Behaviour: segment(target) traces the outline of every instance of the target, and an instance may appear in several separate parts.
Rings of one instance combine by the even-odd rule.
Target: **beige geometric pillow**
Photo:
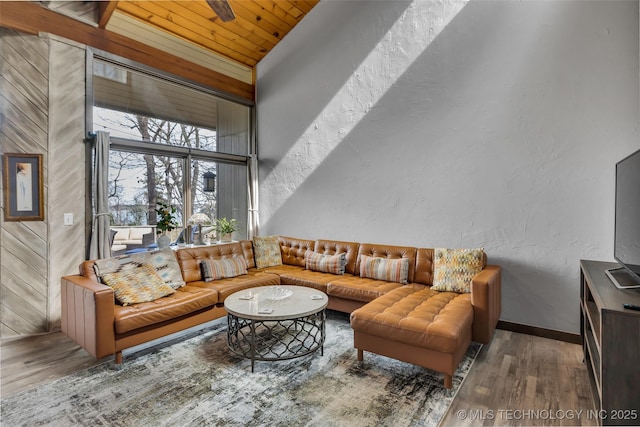
[[[103,275],[109,273],[117,272],[138,267],[144,264],[149,264],[155,269],[157,274],[172,288],[177,289],[185,285],[180,268],[176,258],[175,253],[171,248],[161,249],[161,250],[141,252],[132,254],[126,254],[112,258],[96,260],[94,264],[94,270],[99,279],[103,281]]]
[[[469,293],[471,290],[471,281],[475,275],[482,271],[483,259],[483,249],[456,249],[434,248],[434,267],[433,290],[463,293]]]
[[[147,264],[137,267],[124,270],[117,272],[103,274],[102,279],[105,284],[113,289],[117,300],[124,306],[131,304],[154,301],[158,299],[176,292],[172,287],[165,283],[152,266]]]
[[[255,262],[258,269],[274,266],[283,265],[282,260],[278,236],[266,236],[262,237],[256,235],[253,239],[254,255]]]

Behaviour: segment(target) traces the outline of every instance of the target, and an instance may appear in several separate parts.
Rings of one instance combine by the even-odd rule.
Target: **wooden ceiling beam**
[[[111,17],[116,9],[118,4],[118,0],[112,0],[108,1],[98,1],[99,13],[99,19],[98,24],[99,28],[105,29]]]
[[[35,35],[41,32],[53,34],[71,40],[168,72],[249,101],[254,102],[254,85],[242,82],[220,73],[136,41],[101,28],[97,28],[43,8],[35,3],[20,1],[0,1],[0,26]]]

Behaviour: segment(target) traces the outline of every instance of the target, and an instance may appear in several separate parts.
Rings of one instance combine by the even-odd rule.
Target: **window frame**
[[[90,136],[93,131],[93,110],[94,106],[93,85],[93,64],[96,59],[158,78],[177,85],[204,92],[221,99],[247,107],[248,121],[247,155],[232,154],[186,147],[175,146],[117,137],[110,137],[110,149],[140,154],[150,154],[173,157],[179,159],[182,163],[183,177],[183,218],[191,217],[192,211],[191,200],[187,195],[191,194],[191,161],[198,160],[244,166],[248,175],[251,157],[256,154],[255,131],[255,103],[245,99],[207,87],[184,78],[150,67],[135,62],[101,50],[88,47],[86,56],[85,105],[85,128]],[[85,159],[87,166],[85,215],[86,221],[86,241],[88,246],[92,225],[93,211],[93,165],[91,144],[87,144]],[[245,214],[246,224],[250,223],[248,210]],[[250,192],[247,188],[247,198]]]

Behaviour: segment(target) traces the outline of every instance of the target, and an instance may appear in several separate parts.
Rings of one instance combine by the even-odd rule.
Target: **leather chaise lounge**
[[[363,361],[363,352],[367,351],[401,360],[444,373],[445,388],[452,388],[452,377],[472,340],[486,345],[490,342],[501,313],[501,267],[487,264],[486,254],[482,254],[482,269],[472,280],[470,293],[443,292],[432,290],[434,266],[434,249],[323,240],[317,241],[280,237],[283,266],[272,267],[265,270],[279,275],[282,284],[309,286],[322,290],[329,296],[328,308],[344,312],[351,313],[351,325],[354,331],[354,346],[358,351],[358,359]],[[363,256],[388,259],[408,258],[408,284],[360,277],[360,261]],[[346,253],[345,274],[340,276],[304,269],[307,251],[331,255]]]
[[[115,355],[116,363],[122,363],[122,350],[225,316],[224,299],[233,292],[256,286],[293,285],[315,287],[329,296],[328,309],[351,313],[351,325],[354,331],[354,345],[361,361],[365,350],[442,372],[446,388],[452,387],[452,376],[471,342],[488,343],[492,337],[501,312],[501,268],[487,264],[483,253],[482,270],[473,277],[469,293],[433,291],[434,249],[324,240],[309,240],[279,236],[276,241],[281,253],[277,265],[262,267],[255,244],[249,240],[211,246],[178,249],[174,254],[185,285],[176,289],[174,293],[154,301],[124,306],[117,302],[112,288],[100,282],[94,268],[95,260],[81,263],[79,274],[62,277],[62,331],[96,358]],[[403,260],[408,266],[406,284],[362,276],[361,263],[366,257],[389,260]],[[201,264],[204,260],[242,259],[247,268],[245,274],[209,281],[204,280]],[[307,268],[310,256],[344,256],[343,275]]]

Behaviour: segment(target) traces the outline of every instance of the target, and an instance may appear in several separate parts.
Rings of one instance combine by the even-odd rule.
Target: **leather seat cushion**
[[[282,284],[291,285],[304,286],[314,288],[326,293],[327,291],[327,284],[337,278],[342,278],[346,276],[351,276],[350,274],[342,275],[338,275],[330,273],[320,272],[308,270],[301,270],[299,271],[294,271],[284,272],[280,274]]]
[[[217,291],[218,297],[218,303],[223,303],[228,296],[236,292],[255,287],[264,286],[273,286],[280,285],[280,277],[276,275],[259,271],[251,270],[246,275],[242,275],[231,278],[220,279],[207,282],[201,281],[188,283],[192,286],[210,289]]]
[[[335,278],[327,286],[327,294],[333,297],[337,297],[362,302],[369,302],[393,290],[403,286],[402,284],[394,282],[390,282],[369,278],[364,278],[357,276],[345,276]]]
[[[218,301],[218,293],[214,290],[204,289],[187,285],[176,290],[176,292],[168,296],[160,298],[154,301],[126,306],[115,305],[115,330],[119,335],[136,329],[174,319],[184,315],[188,315],[201,309],[215,305]]]
[[[444,353],[453,353],[462,346],[466,346],[473,322],[473,310],[470,299],[470,294],[432,291],[427,285],[411,284],[397,288],[356,310],[351,315],[351,326],[356,331]]]
[[[270,273],[279,275],[286,274],[293,272],[297,273],[298,272],[306,270],[303,266],[291,265],[284,264],[284,265],[268,267],[259,271]]]

